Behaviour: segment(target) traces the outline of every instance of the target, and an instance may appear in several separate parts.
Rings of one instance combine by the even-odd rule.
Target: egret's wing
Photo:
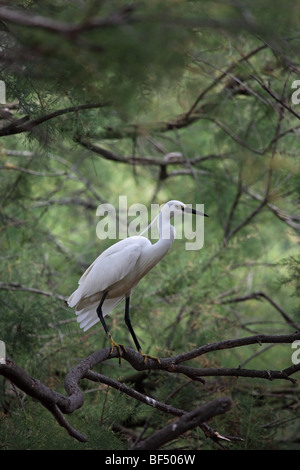
[[[121,280],[134,269],[142,250],[142,245],[134,239],[127,239],[115,244],[99,256],[85,272],[80,279],[78,289],[72,294],[68,300],[69,307],[73,307],[79,303],[81,299],[86,299],[106,290],[117,282]]]
[[[116,243],[107,249],[97,257],[94,261],[86,270],[81,277],[78,282],[79,285],[82,284],[87,276],[96,264],[99,265],[106,259],[110,256],[119,253],[120,255],[120,261],[122,257],[122,252],[131,246],[138,244],[142,245],[140,241],[138,236],[134,236],[129,238],[122,240]],[[144,238],[143,241],[145,244],[145,240],[150,241]]]

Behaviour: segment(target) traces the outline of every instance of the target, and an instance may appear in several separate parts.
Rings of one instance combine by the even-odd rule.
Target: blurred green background
[[[144,352],[167,358],[207,343],[257,334],[291,334],[299,321],[299,189],[299,105],[292,102],[293,82],[299,78],[299,54],[300,46],[298,4],[291,1],[236,2],[200,1],[42,1],[0,2],[1,78],[6,85],[6,104],[1,106],[0,136],[1,226],[0,339],[5,341],[8,356],[49,386],[64,393],[64,377],[71,367],[96,350],[109,345],[100,324],[83,334],[72,311],[63,300],[73,292],[85,268],[114,241],[96,238],[97,206],[105,201],[118,207],[119,196],[127,196],[128,204],[162,204],[172,198],[191,204],[203,203],[209,216],[205,221],[205,243],[200,251],[185,251],[185,240],[176,240],[167,256],[140,282],[132,297],[132,321]],[[96,370],[125,382],[160,400],[188,411],[213,398],[230,394],[234,404],[231,412],[214,419],[211,425],[221,434],[243,437],[243,441],[226,445],[232,449],[299,449],[299,386],[286,381],[220,377],[206,378],[206,385],[167,373],[136,374],[126,361],[109,360]],[[5,449],[127,449],[143,431],[143,438],[167,424],[171,418],[110,388],[85,381],[80,384],[86,395],[83,407],[69,417],[71,423],[90,438],[85,445],[70,438],[47,411],[1,377],[0,384],[0,446]],[[211,353],[190,362],[196,367],[244,367],[265,370],[281,370],[291,365],[291,344],[269,347],[257,345]],[[208,449],[217,447],[197,428],[168,445],[174,449]],[[123,319],[123,303],[106,320],[114,338],[127,346],[134,346]],[[270,301],[256,293],[262,292],[286,313],[292,322],[287,322]],[[179,161],[171,160],[174,151]]]

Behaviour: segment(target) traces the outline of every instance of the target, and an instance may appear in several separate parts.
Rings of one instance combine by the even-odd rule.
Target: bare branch
[[[265,206],[267,204],[267,200],[263,199],[259,205],[242,221],[238,224],[228,233],[227,234],[223,242],[223,245],[226,246],[226,245],[231,238],[240,230],[248,224]]]
[[[0,166],[0,170],[12,170],[31,175],[31,176],[48,177],[66,176],[69,173],[60,171],[55,172],[51,172],[45,173],[46,172],[41,172],[18,166],[14,164],[8,163],[5,164]]]
[[[96,210],[98,206],[98,204],[91,199],[83,199],[79,197],[73,196],[75,197],[69,197],[61,198],[46,200],[39,200],[34,203],[32,207],[47,207],[53,205],[76,205],[84,207],[91,210]]]
[[[219,82],[226,78],[229,73],[237,66],[235,65],[242,63],[243,61],[247,61],[253,56],[260,52],[268,47],[265,43],[257,48],[251,51],[245,56],[244,56],[236,63],[232,63],[227,69],[227,70],[221,73],[206,89],[201,92],[187,113],[187,117],[191,115],[196,109],[201,100],[203,99],[208,92],[212,90],[215,86],[219,84]]]
[[[226,340],[214,343],[210,343],[195,349],[187,353],[183,353],[175,357],[175,363],[177,364],[184,361],[190,360],[201,355],[206,354],[209,352],[239,347],[252,344],[275,343],[275,344],[284,343],[291,343],[296,340],[300,340],[300,332],[296,331],[296,332],[290,335],[266,335],[260,334],[247,337],[234,339],[230,340]]]
[[[282,210],[274,204],[270,202],[267,202],[266,206],[267,206],[269,210],[275,214],[280,220],[284,222],[295,230],[300,230],[300,217],[299,215],[295,215],[289,214],[286,212]],[[260,201],[264,201],[263,200],[264,197],[260,194],[254,191],[250,188],[246,186],[243,183],[243,191],[250,195],[253,199]]]
[[[272,155],[270,160],[265,191],[264,196],[260,203],[247,217],[234,227],[231,231],[227,233],[223,243],[224,247],[228,242],[235,234],[249,223],[268,203],[270,194],[272,177],[273,175],[273,163],[274,157],[276,153],[277,147],[283,116],[283,108],[280,108],[279,113],[278,123],[275,130],[275,135],[273,143]],[[237,203],[239,198],[239,193],[241,190],[241,182],[239,182],[238,198]]]
[[[270,87],[265,84],[259,79],[253,75],[251,75],[252,78],[257,81],[262,88],[278,103],[284,108],[286,109],[293,115],[298,119],[300,119],[300,115],[283,100],[283,98],[279,97]]]
[[[15,291],[20,291],[33,293],[38,294],[60,300],[64,301],[66,300],[64,296],[50,292],[48,292],[35,288],[24,286],[20,284],[16,283],[8,283],[0,282],[0,289],[4,290]]]
[[[237,188],[237,192],[233,202],[229,213],[228,220],[227,220],[224,232],[226,241],[228,240],[230,233],[230,229],[234,213],[238,205],[240,198],[242,194],[242,186],[241,173],[239,173],[239,179]]]
[[[170,406],[151,397],[145,395],[137,391],[130,387],[125,384],[110,378],[102,374],[97,373],[90,370],[86,372],[85,377],[89,380],[102,383],[110,386],[147,405],[164,412],[170,414],[177,416],[182,416],[186,411]]]
[[[300,329],[299,327],[279,305],[269,296],[263,292],[261,291],[256,291],[242,297],[238,297],[225,300],[218,301],[218,303],[225,304],[241,302],[255,299],[256,300],[263,298],[269,302],[282,316],[287,323],[291,326],[297,330]]]
[[[136,450],[151,450],[160,448],[165,444],[175,439],[187,431],[193,429],[208,420],[217,415],[222,414],[230,410],[232,405],[232,400],[228,397],[222,397],[211,401],[188,413],[186,413],[176,421],[171,423],[153,434],[138,444],[133,448]]]
[[[97,144],[93,143],[87,139],[82,137],[77,137],[76,141],[89,150],[97,154],[102,156],[104,159],[112,161],[126,164],[137,165],[148,165],[153,166],[166,167],[169,165],[180,165],[185,166],[198,164],[209,160],[216,159],[221,159],[226,157],[226,154],[212,154],[201,156],[196,157],[188,160],[182,157],[182,155],[167,154],[163,158],[130,156],[123,157],[125,156],[118,155],[111,151]]]

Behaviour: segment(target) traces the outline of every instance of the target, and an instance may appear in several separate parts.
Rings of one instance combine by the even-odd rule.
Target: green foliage
[[[105,201],[117,207],[120,195],[127,195],[128,203],[161,204],[173,198],[192,204],[205,203],[205,240],[202,250],[186,251],[185,240],[176,240],[167,256],[137,286],[132,296],[132,321],[144,352],[164,357],[182,353],[207,343],[259,333],[291,333],[291,327],[271,304],[251,294],[265,291],[295,322],[299,321],[299,214],[298,107],[291,108],[291,84],[297,77],[295,62],[299,52],[299,41],[292,40],[300,24],[294,2],[249,2],[181,1],[127,3],[122,1],[42,1],[14,2],[25,18],[47,18],[53,27],[29,25],[4,19],[0,39],[5,48],[0,74],[7,86],[7,102],[12,104],[12,118],[0,122],[0,132],[17,119],[32,120],[65,111],[19,134],[14,127],[0,139],[1,297],[0,339],[5,341],[8,355],[31,374],[62,394],[65,374],[82,359],[108,343],[100,324],[83,335],[72,311],[63,300],[71,294],[86,267],[115,240],[97,240],[97,206]],[[89,436],[88,444],[79,443],[65,433],[48,411],[0,378],[0,446],[5,449],[127,449],[142,432],[144,438],[168,424],[173,417],[138,402],[111,388],[81,380],[85,398],[84,406],[70,416],[70,424]],[[100,372],[125,383],[160,401],[188,411],[213,398],[229,394],[235,403],[231,412],[215,418],[211,424],[220,434],[243,437],[243,441],[223,444],[235,449],[264,449],[287,448],[299,406],[289,402],[291,392],[278,382],[272,384],[253,379],[207,378],[205,386],[174,374],[133,375],[132,369],[124,360],[120,369],[115,360],[99,366]],[[265,350],[254,346],[224,351],[195,358],[190,364],[196,367],[237,367],[245,362],[249,368],[280,370],[290,366],[290,344]],[[208,449],[215,447],[198,428],[169,443],[165,448]],[[123,303],[106,319],[114,338],[125,345],[134,346],[123,320]],[[141,165],[142,158],[167,159],[173,151],[181,155],[185,164]],[[80,137],[126,161],[119,162],[80,144]],[[100,19],[105,24],[100,27],[90,26]],[[76,107],[92,104],[96,107],[85,109]],[[278,428],[274,419],[275,411],[279,417]],[[76,31],[63,30],[78,25]],[[125,159],[138,157],[137,163]]]

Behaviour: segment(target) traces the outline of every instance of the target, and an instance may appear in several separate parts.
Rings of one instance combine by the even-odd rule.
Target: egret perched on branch
[[[159,359],[143,353],[131,323],[129,311],[130,296],[133,289],[146,274],[166,255],[174,240],[175,230],[171,223],[171,218],[177,213],[190,213],[204,216],[208,216],[176,200],[171,200],[163,206],[162,210],[153,220],[144,232],[158,219],[159,240],[153,244],[146,238],[140,235],[127,238],[116,243],[103,252],[88,268],[79,280],[79,288],[68,298],[68,305],[76,308],[77,320],[85,332],[100,320],[109,339],[111,347],[110,353],[111,355],[115,346],[121,359],[121,347],[126,354],[126,347],[115,342],[111,335],[104,319],[105,316],[125,298],[125,322],[130,332],[139,353],[144,357],[144,362],[148,358]]]

